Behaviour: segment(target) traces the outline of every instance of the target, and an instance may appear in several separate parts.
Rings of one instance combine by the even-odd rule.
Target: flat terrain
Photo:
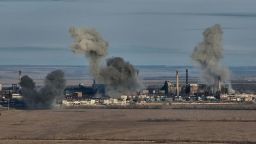
[[[54,110],[0,110],[0,144],[30,144],[34,143],[45,144],[68,144],[73,143],[80,144],[84,143],[101,144],[116,144],[159,143],[215,143],[238,143],[236,144],[256,143],[256,110],[184,110],[162,109],[67,109],[56,109]]]

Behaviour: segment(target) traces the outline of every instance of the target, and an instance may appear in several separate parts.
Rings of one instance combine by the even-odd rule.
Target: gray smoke
[[[60,70],[55,70],[47,75],[44,82],[44,87],[39,90],[36,89],[34,81],[29,77],[27,76],[22,76],[20,84],[22,88],[22,94],[24,98],[26,104],[28,108],[50,108],[58,101],[62,99],[65,86],[64,72]]]
[[[108,44],[95,29],[87,28],[79,28],[71,27],[69,30],[69,32],[73,38],[74,40],[74,42],[71,47],[73,52],[83,54],[85,54],[89,61],[91,73],[92,73],[94,77],[97,77],[99,73],[99,65],[101,58],[105,57],[107,54],[107,50]]]
[[[22,77],[20,83],[21,88],[22,86],[22,94],[25,102],[28,108],[29,107],[33,107],[35,105],[37,97],[38,97],[38,92],[36,90],[35,84],[33,80],[33,79],[26,75]]]
[[[202,78],[210,85],[214,86],[215,90],[217,90],[218,86],[218,80],[219,80],[223,83],[224,81],[229,80],[229,70],[221,64],[221,60],[223,57],[223,53],[222,38],[223,32],[220,25],[219,24],[215,24],[215,25],[206,29],[203,33],[204,38],[203,41],[196,46],[192,54],[192,59],[196,62],[198,63],[201,68],[202,74]]]
[[[88,28],[78,28],[72,27],[68,30],[73,38],[74,38],[74,42],[71,48],[73,52],[85,54],[86,57],[89,58],[90,66],[90,70],[97,82],[100,82],[106,85],[107,89],[106,88],[107,93],[110,97],[114,97],[119,96],[122,94],[131,94],[140,88],[141,85],[138,80],[138,74],[136,69],[130,64],[119,57],[107,59],[106,66],[100,66],[101,59],[107,55],[107,50],[108,44],[100,35],[96,30]]]
[[[107,59],[107,62],[106,66],[101,68],[100,71],[100,79],[107,87],[107,94],[112,97],[116,97],[122,95],[128,95],[132,94],[141,88],[141,84],[139,83],[138,76],[138,70],[137,70],[129,63],[124,61],[123,58],[119,57],[115,57]]]

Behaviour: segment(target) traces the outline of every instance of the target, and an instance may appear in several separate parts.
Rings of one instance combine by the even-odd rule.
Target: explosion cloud
[[[94,77],[97,77],[99,73],[99,63],[101,59],[107,55],[107,52],[108,44],[95,29],[87,28],[79,28],[71,27],[69,30],[69,32],[73,38],[74,39],[74,43],[72,44],[71,48],[73,52],[78,53],[85,54],[89,61],[91,73],[92,73]]]
[[[100,77],[103,82],[103,83],[107,85],[107,91],[108,95],[115,97],[119,96],[123,94],[132,94],[132,93],[137,91],[141,86],[138,80],[138,71],[129,63],[124,61],[123,58],[119,57],[108,58],[106,67],[101,68],[100,73]]]
[[[60,70],[55,70],[47,75],[44,83],[45,83],[44,87],[38,91],[36,89],[34,81],[29,77],[27,76],[22,76],[20,84],[22,88],[22,93],[24,97],[25,102],[29,108],[51,108],[54,103],[62,98],[65,85],[64,72]]]
[[[69,31],[71,35],[74,39],[74,42],[72,46],[72,51],[79,53],[85,54],[85,55],[89,60],[90,65],[90,69],[96,81],[100,82],[106,85],[107,89],[107,94],[112,97],[120,96],[122,94],[130,94],[139,88],[140,88],[140,84],[138,80],[138,73],[136,69],[130,64],[119,57],[116,57],[108,59],[105,66],[100,67],[101,59],[107,55],[107,50],[108,44],[100,35],[96,30],[88,28],[80,28],[70,27]]]
[[[229,80],[229,69],[221,65],[221,59],[223,58],[223,54],[222,37],[223,32],[220,25],[218,24],[217,24],[207,29],[203,32],[204,40],[196,46],[192,54],[192,59],[196,62],[198,63],[201,68],[202,73],[202,77],[209,85],[213,85],[216,91],[217,87],[218,89],[218,84],[217,84],[219,80],[222,82],[226,80]]]
[[[22,86],[22,94],[24,99],[27,106],[32,108],[33,106],[34,108],[37,102],[38,96],[38,94],[35,88],[35,84],[33,80],[28,76],[26,75],[22,77],[20,83],[21,88]]]

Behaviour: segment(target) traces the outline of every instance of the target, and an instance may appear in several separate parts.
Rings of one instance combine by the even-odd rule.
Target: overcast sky
[[[108,57],[115,56],[121,56],[131,63],[137,65],[181,65],[183,66],[192,65],[190,56],[194,48],[202,39],[202,33],[204,29],[217,23],[221,25],[224,31],[223,42],[225,53],[223,64],[230,66],[256,66],[256,5],[256,0],[23,0],[0,0],[0,65],[17,65],[21,64],[26,65],[84,65],[88,62],[83,56],[72,53],[69,47],[73,41],[68,32],[69,26],[78,26],[93,27],[97,29],[109,43],[109,53]]]

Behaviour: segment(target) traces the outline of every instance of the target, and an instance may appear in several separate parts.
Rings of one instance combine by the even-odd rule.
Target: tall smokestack
[[[178,97],[179,95],[179,73],[180,72],[176,71],[176,93]]]
[[[190,86],[188,82],[188,69],[186,67],[186,80],[185,91],[187,98],[189,96],[190,92]]]
[[[22,82],[21,81],[21,76],[22,72],[23,71],[19,70],[19,82],[18,83]]]
[[[97,80],[93,79],[93,84],[92,85],[94,89],[95,87],[96,81]]]
[[[221,77],[219,75],[218,80],[218,91],[221,91]]]
[[[188,84],[188,69],[186,69],[186,87]]]

